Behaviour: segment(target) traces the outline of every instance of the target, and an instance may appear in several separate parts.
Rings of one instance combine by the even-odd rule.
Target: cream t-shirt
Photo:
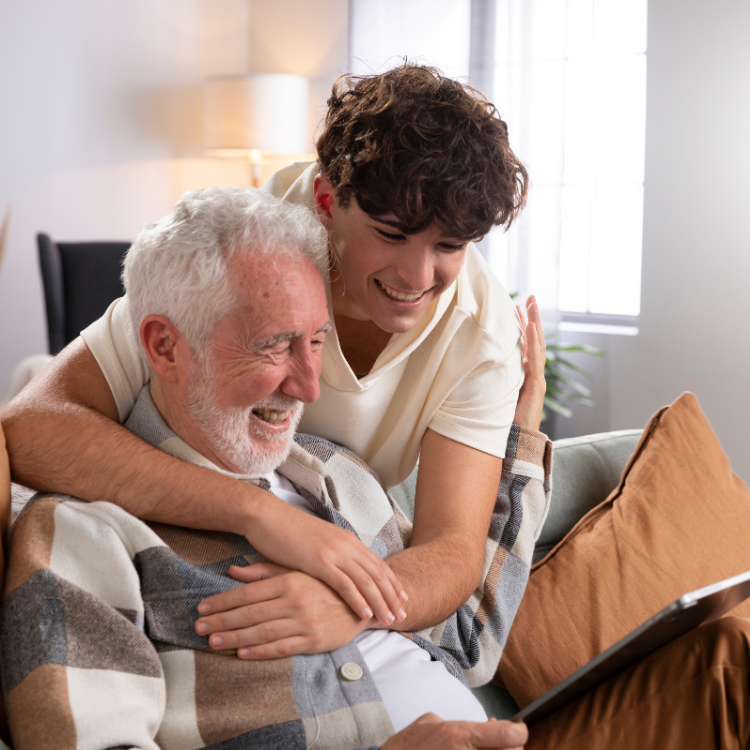
[[[327,336],[323,350],[320,399],[306,406],[298,429],[347,447],[371,465],[387,488],[402,482],[416,466],[423,435],[428,427],[446,437],[497,457],[503,457],[518,395],[523,380],[521,326],[514,304],[472,243],[462,269],[454,283],[436,300],[413,330],[393,336],[368,375],[358,380],[342,355],[335,330]],[[131,325],[126,297],[114,301],[103,316],[81,333],[106,378],[116,402],[120,420],[125,421],[150,373]],[[294,164],[274,175],[264,188],[276,196],[314,208],[312,185],[318,165]],[[329,288],[329,309],[333,318]]]

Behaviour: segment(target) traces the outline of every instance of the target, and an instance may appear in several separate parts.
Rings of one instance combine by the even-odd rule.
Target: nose
[[[308,344],[296,352],[294,356],[289,363],[289,370],[287,376],[281,383],[281,389],[284,394],[309,404],[317,400],[320,394],[319,380],[321,371],[321,364],[320,355],[315,353]]]
[[[398,275],[408,284],[411,289],[423,291],[433,287],[435,273],[432,248],[429,243],[419,243],[407,248],[403,254],[397,266]]]

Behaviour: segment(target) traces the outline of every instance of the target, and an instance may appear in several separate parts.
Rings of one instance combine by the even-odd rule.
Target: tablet
[[[573,700],[618,673],[644,656],[701,625],[721,617],[750,596],[750,571],[689,593],[672,603],[515,715],[512,720],[532,724]]]

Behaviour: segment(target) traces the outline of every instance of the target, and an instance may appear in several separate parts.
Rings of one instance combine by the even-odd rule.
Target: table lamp
[[[205,143],[207,156],[249,159],[253,187],[258,187],[264,154],[310,152],[309,115],[309,81],[306,77],[289,74],[256,74],[247,76],[212,78],[206,81],[204,90],[205,112]]]

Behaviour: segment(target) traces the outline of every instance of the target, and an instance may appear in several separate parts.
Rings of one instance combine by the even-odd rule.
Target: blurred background
[[[50,350],[36,236],[41,231],[58,241],[131,240],[140,225],[163,216],[183,191],[218,184],[262,184],[279,166],[312,159],[313,143],[332,83],[339,74],[379,72],[407,59],[438,66],[446,74],[468,80],[494,103],[509,126],[511,143],[530,170],[532,192],[522,219],[507,233],[493,232],[479,247],[509,292],[538,295],[552,343],[597,346],[605,356],[557,352],[591,377],[564,370],[591,392],[584,403],[562,400],[564,414],[552,411],[547,426],[556,438],[644,425],[651,414],[686,390],[695,392],[736,471],[750,481],[750,452],[743,425],[750,415],[750,352],[747,329],[750,318],[750,228],[747,221],[750,186],[750,7],[746,0],[287,0],[22,0],[0,0],[0,395],[19,361]]]

